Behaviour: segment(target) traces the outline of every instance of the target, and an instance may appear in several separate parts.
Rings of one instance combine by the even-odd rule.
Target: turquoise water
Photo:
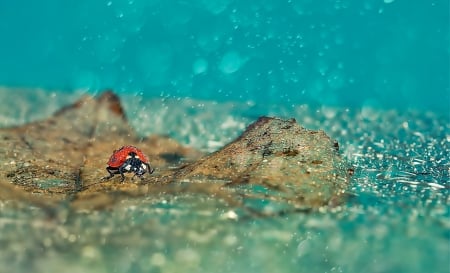
[[[449,272],[450,248],[450,172],[449,1],[390,0],[368,1],[262,1],[251,3],[224,0],[168,1],[49,1],[34,3],[28,1],[0,2],[0,64],[0,86],[42,88],[33,92],[0,90],[0,127],[18,125],[47,116],[85,92],[93,94],[106,87],[114,88],[120,95],[131,123],[140,134],[164,134],[205,151],[216,150],[240,134],[248,124],[261,115],[293,117],[306,128],[321,129],[339,141],[342,155],[356,170],[349,188],[352,197],[342,206],[306,214],[297,213],[265,218],[243,215],[219,200],[189,196],[179,197],[167,195],[140,200],[125,200],[113,210],[94,212],[72,212],[62,207],[56,219],[49,219],[44,211],[34,207],[17,207],[7,202],[0,202],[0,272],[387,272]]]
[[[225,0],[160,1],[156,0],[71,0],[65,1],[47,0],[34,3],[20,1],[0,2],[0,33],[2,40],[0,47],[0,84],[11,86],[42,87],[63,90],[86,88],[94,91],[109,87],[124,93],[131,92],[142,93],[146,96],[191,97],[203,99],[269,101],[273,103],[292,104],[302,103],[348,107],[373,106],[384,108],[419,109],[447,112],[449,105],[449,1],[395,0],[337,0],[333,1],[289,0],[239,1]]]

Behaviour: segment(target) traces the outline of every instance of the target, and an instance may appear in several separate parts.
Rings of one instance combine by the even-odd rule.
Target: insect
[[[129,146],[124,146],[117,150],[114,150],[107,164],[106,169],[110,175],[102,179],[108,179],[112,178],[116,174],[120,174],[122,178],[121,177],[121,182],[123,182],[125,178],[124,173],[131,172],[135,175],[143,179],[143,175],[148,172],[150,175],[154,172],[149,163],[148,159],[141,150],[134,146],[128,145]]]

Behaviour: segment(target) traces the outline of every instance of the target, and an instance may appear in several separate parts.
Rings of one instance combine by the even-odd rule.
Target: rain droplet
[[[193,64],[193,71],[195,75],[200,74],[206,72],[208,68],[208,63],[205,59],[201,58],[199,59],[197,59]]]
[[[345,82],[345,79],[341,72],[337,70],[335,70],[331,72],[330,73],[327,77],[327,82],[329,87],[334,90],[342,88]]]
[[[219,65],[219,69],[224,73],[226,74],[230,74],[235,72],[239,70],[243,63],[243,61],[237,52],[234,51],[230,51],[224,55]]]

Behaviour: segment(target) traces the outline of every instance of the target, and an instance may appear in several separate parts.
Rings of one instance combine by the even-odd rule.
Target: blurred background
[[[303,0],[271,0],[249,1],[217,0],[96,0],[59,0],[29,1],[0,1],[0,85],[12,87],[37,87],[70,92],[76,89],[86,89],[93,93],[106,88],[112,88],[120,93],[135,93],[149,98],[160,97],[207,99],[222,101],[247,101],[258,104],[264,103],[290,105],[298,104],[323,105],[356,108],[368,106],[376,108],[405,110],[412,109],[448,113],[450,101],[449,78],[449,1],[397,0]]]

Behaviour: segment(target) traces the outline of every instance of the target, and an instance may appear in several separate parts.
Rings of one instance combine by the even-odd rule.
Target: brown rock
[[[208,179],[221,182],[228,187],[237,188],[240,193],[249,198],[258,198],[290,202],[300,208],[307,208],[323,206],[336,201],[344,192],[346,185],[346,171],[337,150],[336,142],[331,140],[323,131],[312,131],[299,126],[294,119],[286,120],[276,118],[262,117],[250,125],[240,137],[219,151],[205,157],[178,172],[176,176],[179,181],[188,179],[191,181]]]
[[[337,151],[337,144],[321,131],[311,131],[301,127],[295,121],[264,117],[254,123],[237,139],[220,150],[202,158],[200,152],[183,146],[171,139],[159,136],[144,138],[137,136],[127,123],[124,111],[117,96],[109,91],[96,98],[86,96],[73,104],[63,108],[46,120],[34,122],[19,127],[0,129],[0,138],[4,141],[0,151],[0,199],[25,200],[46,207],[69,201],[72,207],[82,209],[101,208],[108,207],[124,197],[137,197],[164,193],[181,195],[186,194],[205,194],[223,199],[232,204],[252,209],[252,201],[269,203],[263,210],[290,209],[308,209],[339,202],[347,182],[345,167]],[[156,171],[150,176],[132,181],[130,177],[122,184],[117,177],[104,182],[106,163],[113,150],[124,145],[135,145],[145,152]]]
[[[201,154],[196,150],[184,147],[175,141],[165,137],[155,136],[147,138],[141,138],[137,136],[127,122],[118,97],[109,91],[96,98],[87,96],[74,103],[58,111],[51,117],[45,120],[34,122],[18,127],[0,129],[0,137],[3,141],[0,151],[0,163],[3,167],[0,171],[0,193],[4,187],[10,194],[0,196],[4,199],[29,199],[30,192],[35,200],[40,198],[55,201],[78,199],[77,194],[83,191],[105,193],[115,184],[120,185],[115,179],[103,182],[101,178],[107,175],[105,168],[112,151],[124,145],[134,145],[145,151],[153,166],[157,168],[159,174],[164,173],[166,168],[176,163],[176,159],[185,158],[186,160],[198,158]],[[147,181],[157,181],[157,176],[147,177]],[[11,192],[11,185],[15,185],[17,192]],[[133,183],[121,184],[121,187],[128,187]]]

